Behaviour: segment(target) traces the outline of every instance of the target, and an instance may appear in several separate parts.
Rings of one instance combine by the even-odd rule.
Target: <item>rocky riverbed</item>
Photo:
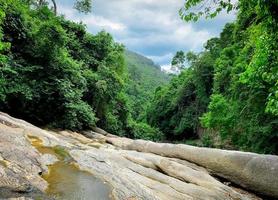
[[[123,200],[169,200],[202,199],[206,200],[213,199],[218,200],[227,199],[261,199],[261,196],[272,198],[278,198],[278,157],[265,155],[193,147],[186,145],[160,144],[141,140],[132,140],[125,138],[120,138],[97,129],[97,132],[89,131],[82,134],[68,131],[53,131],[40,129],[22,120],[13,118],[6,114],[0,112],[0,199],[77,199],[100,200],[104,199]]]

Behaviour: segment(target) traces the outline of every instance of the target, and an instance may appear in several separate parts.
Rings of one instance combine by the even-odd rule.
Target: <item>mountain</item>
[[[130,104],[132,111],[133,118],[143,120],[145,111],[157,87],[162,86],[166,84],[170,81],[170,76],[161,70],[160,66],[154,63],[152,60],[132,51],[126,50],[125,53],[125,57],[127,68],[129,79],[127,88],[126,93],[131,98]]]

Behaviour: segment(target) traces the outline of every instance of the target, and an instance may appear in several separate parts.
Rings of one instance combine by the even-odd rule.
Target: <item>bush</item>
[[[134,138],[137,139],[142,139],[147,140],[158,141],[163,139],[163,135],[158,129],[154,128],[147,124],[142,122],[139,122],[139,123],[132,120],[129,122],[129,126],[133,135]]]
[[[87,104],[81,101],[82,102],[69,103],[65,105],[66,110],[65,113],[66,113],[63,117],[59,125],[59,123],[54,124],[54,126],[61,128],[65,128],[73,130],[75,129],[79,129],[79,130],[87,128],[91,128],[95,127],[97,119],[91,107]]]

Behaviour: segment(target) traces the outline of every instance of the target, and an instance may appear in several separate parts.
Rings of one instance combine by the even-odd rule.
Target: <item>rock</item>
[[[105,136],[99,133],[89,131],[85,133],[86,137],[78,133],[69,131],[62,131],[58,132],[43,130],[21,120],[16,119],[0,112],[0,199],[4,197],[7,199],[11,198],[36,199],[38,194],[43,195],[47,187],[47,183],[41,176],[42,172],[46,171],[49,165],[53,165],[61,155],[66,153],[72,158],[66,162],[73,163],[83,170],[91,173],[105,182],[111,187],[111,199],[120,200],[132,199],[141,200],[164,200],[175,199],[179,200],[190,199],[206,200],[239,199],[261,199],[250,193],[223,183],[212,176],[209,170],[215,170],[214,172],[218,174],[221,168],[230,164],[232,169],[236,171],[235,164],[226,162],[226,164],[213,162],[210,160],[217,159],[224,159],[219,155],[220,149],[214,153],[202,152],[205,156],[200,156],[201,161],[206,156],[216,156],[208,159],[208,163],[204,162],[199,162],[197,154],[188,150],[184,150],[185,146],[175,145],[169,145],[154,143],[149,143],[145,141],[134,141],[126,138],[122,138],[106,133]],[[18,188],[23,185],[30,186],[31,190],[26,187],[20,190],[27,193],[21,196]],[[184,152],[193,154],[185,156]],[[229,161],[230,157],[226,158],[224,153],[223,157]],[[60,155],[55,157],[56,153]],[[1,192],[1,188],[5,193]]]
[[[124,149],[152,153],[164,156],[186,160],[204,167],[210,170],[215,174],[233,182],[247,189],[266,195],[278,198],[278,156],[270,155],[261,155],[253,153],[223,150],[197,147],[181,144],[176,145],[172,144],[155,143],[153,142],[141,140],[132,140],[125,138],[113,138],[106,137],[107,142]]]
[[[108,135],[109,133],[102,129],[97,127],[95,127],[94,126],[93,131],[102,135]]]
[[[42,163],[43,163],[48,166],[48,165],[52,165],[59,160],[58,159],[56,156],[49,154],[43,154],[40,159]]]

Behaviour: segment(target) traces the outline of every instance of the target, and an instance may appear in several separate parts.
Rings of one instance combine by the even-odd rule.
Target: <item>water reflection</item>
[[[100,180],[91,175],[90,173],[79,170],[74,164],[67,164],[63,162],[58,162],[50,167],[49,166],[50,173],[43,178],[50,184],[46,192],[51,195],[53,195],[56,199],[71,200],[106,200],[110,199],[109,195],[110,191],[109,187]]]

